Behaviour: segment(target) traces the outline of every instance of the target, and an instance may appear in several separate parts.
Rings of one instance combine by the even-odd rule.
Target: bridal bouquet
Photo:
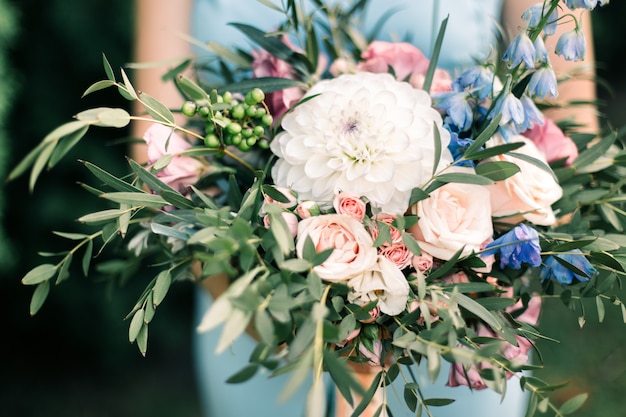
[[[445,361],[451,363],[447,385],[504,392],[512,377],[531,395],[529,414],[549,411],[562,417],[583,405],[585,394],[556,405],[547,396],[558,387],[522,371],[534,369],[526,361],[538,338],[553,338],[536,328],[542,298],[559,298],[584,321],[583,299],[594,298],[601,318],[606,304],[626,310],[612,291],[625,275],[624,153],[616,130],[602,138],[567,132],[540,111],[557,93],[557,82],[544,45],[562,19],[577,19],[569,10],[590,9],[609,1],[544,0],[523,14],[526,25],[503,52],[454,76],[436,65],[447,23],[443,20],[431,59],[410,44],[366,40],[357,23],[366,1],[357,2],[349,8],[317,2],[311,13],[287,1],[284,24],[271,34],[246,24],[234,24],[257,46],[253,51],[231,50],[209,43],[220,65],[202,68],[187,61],[165,74],[181,91],[181,109],[169,109],[147,92],[137,92],[123,69],[119,78],[104,58],[106,79],[93,84],[84,94],[115,87],[123,97],[142,104],[146,114],[132,115],[122,108],[92,108],[77,114],[74,120],[53,130],[10,174],[14,178],[31,168],[31,187],[43,169],[54,165],[93,127],[125,128],[133,120],[153,121],[143,138],[148,146],[148,164],[129,161],[129,176],[118,177],[91,163],[82,162],[96,179],[96,185],[82,187],[108,201],[108,207],[77,219],[96,229],[91,233],[56,233],[76,244],[55,262],[44,263],[27,273],[22,283],[35,286],[30,313],[37,313],[53,284],[67,278],[71,263],[79,259],[85,274],[92,272],[94,255],[122,240],[120,259],[155,269],[153,277],[129,314],[129,338],[145,355],[149,327],[171,284],[178,282],[228,279],[228,286],[207,311],[199,330],[209,331],[222,324],[218,354],[248,330],[259,342],[253,356],[229,382],[244,382],[264,366],[274,375],[292,373],[285,397],[313,376],[307,408],[310,416],[323,414],[325,399],[323,372],[327,372],[357,416],[378,396],[376,415],[387,415],[387,387],[400,382],[407,407],[418,415],[454,400],[424,396],[412,369],[423,368],[433,382]],[[577,28],[557,40],[555,52],[570,60],[581,60],[586,42]],[[362,387],[353,375],[365,369],[372,375],[370,387]]]

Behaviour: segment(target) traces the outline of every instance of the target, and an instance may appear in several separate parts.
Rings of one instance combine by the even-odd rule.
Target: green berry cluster
[[[260,88],[254,88],[246,94],[243,101],[235,99],[232,93],[227,91],[220,95],[214,89],[210,94],[210,102],[187,101],[183,103],[181,111],[185,116],[190,117],[197,115],[205,121],[205,145],[210,148],[219,149],[233,145],[242,151],[247,151],[256,146],[265,149],[269,148],[268,136],[265,131],[270,128],[273,122],[273,118],[268,112],[264,102],[265,94]]]

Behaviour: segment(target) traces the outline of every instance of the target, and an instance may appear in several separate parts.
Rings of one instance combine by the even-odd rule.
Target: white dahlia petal
[[[431,106],[430,96],[422,90],[412,88],[408,83],[396,81],[391,75],[360,72],[318,82],[307,94],[317,96],[295,108],[284,117],[282,124],[284,130],[272,143],[271,148],[278,160],[271,172],[276,185],[290,187],[304,200],[331,201],[336,189],[366,198],[376,208],[391,214],[400,214],[406,211],[412,188],[424,185],[432,176],[435,157],[434,127],[438,130],[443,151],[439,157],[441,163],[438,169],[452,162],[452,158],[446,149],[450,139],[449,133],[442,127],[441,117]],[[297,178],[300,174],[307,178]]]

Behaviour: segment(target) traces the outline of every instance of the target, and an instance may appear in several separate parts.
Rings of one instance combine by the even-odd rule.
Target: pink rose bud
[[[418,271],[422,272],[426,272],[431,270],[433,266],[433,257],[429,254],[423,251],[422,254],[413,256],[412,263],[413,267]]]
[[[361,200],[358,196],[351,195],[347,193],[341,192],[335,196],[333,203],[335,210],[338,214],[347,215],[359,221],[363,220],[365,216],[366,206],[365,202]]]
[[[311,217],[320,215],[321,211],[317,203],[307,200],[307,201],[300,202],[296,208],[296,213],[301,217],[299,218],[305,219]]]
[[[290,212],[281,212],[281,215],[285,221],[293,238],[297,237],[298,220],[297,216]],[[263,218],[264,227],[269,228],[270,226],[270,216],[266,214]]]

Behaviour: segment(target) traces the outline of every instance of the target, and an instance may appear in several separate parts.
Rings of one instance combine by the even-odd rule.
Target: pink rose
[[[565,162],[565,166],[569,166],[578,157],[578,150],[575,144],[570,137],[566,136],[560,128],[550,118],[544,118],[543,125],[536,124],[533,128],[524,132],[523,136],[531,139],[536,146],[543,154],[548,162],[552,162],[567,158]]]
[[[285,212],[281,212],[281,215],[285,221],[289,230],[291,234],[294,239],[297,235],[298,223],[298,219],[296,215],[287,211],[283,211]],[[266,214],[263,218],[264,226],[269,229],[270,226],[270,216]]]
[[[372,268],[377,263],[377,252],[371,237],[364,227],[362,223],[349,216],[338,214],[326,214],[305,219],[299,222],[297,234],[296,249],[297,256],[302,258],[304,245],[306,238],[311,238],[318,253],[327,249],[334,249],[330,256],[320,265],[314,266],[314,271],[324,280],[334,282],[345,281]]]
[[[354,218],[359,221],[363,220],[365,216],[366,205],[365,202],[360,199],[359,196],[355,196],[348,193],[343,192],[339,192],[335,197],[333,203],[334,208],[337,213],[347,215]]]
[[[433,266],[433,257],[429,254],[423,251],[421,255],[415,255],[412,259],[412,264],[414,268],[418,271],[422,272],[426,272],[431,270]]]
[[[432,192],[428,198],[421,201],[412,210],[419,218],[418,222],[409,230],[416,239],[422,249],[438,259],[448,260],[458,251],[463,249],[462,255],[465,256],[479,251],[483,242],[492,236],[493,229],[489,199],[489,191],[482,186],[472,184],[448,183]]]
[[[277,58],[264,50],[252,50],[253,61],[252,63],[253,77],[257,78],[266,77],[274,77],[292,79],[296,79],[297,75],[292,66],[286,62]],[[272,115],[277,119],[285,113],[285,111],[301,99],[304,94],[304,90],[298,87],[291,87],[266,94],[265,101]]]
[[[378,236],[379,232],[379,228],[376,222],[380,222],[390,226],[391,242],[384,242],[385,245],[388,245],[402,242],[402,232],[392,225],[395,220],[397,216],[391,214],[385,213],[378,213],[373,219],[373,227],[371,231],[374,241]]]
[[[433,78],[430,89],[430,93],[439,93],[452,91],[452,79],[450,75],[446,70],[440,69],[436,69],[434,73]],[[419,73],[415,73],[410,76],[409,83],[415,88],[422,89],[425,79],[425,74]]]
[[[473,365],[466,369],[465,370],[463,364],[457,362],[451,364],[448,381],[447,381],[446,385],[451,387],[464,386],[469,386],[475,390],[482,390],[487,388],[487,386],[480,375],[479,370]]]
[[[560,186],[551,173],[531,163],[509,155],[503,154],[490,159],[497,161],[506,161],[514,163],[520,168],[520,172],[502,181],[486,186],[490,193],[492,213],[493,217],[503,217],[499,221],[518,223],[523,218],[534,224],[548,226],[553,225],[556,221],[551,205],[560,199],[563,192]],[[531,140],[523,136],[517,136],[509,139],[510,143],[523,141],[524,145],[515,152],[533,157],[541,161],[546,162],[544,157]],[[505,143],[501,138],[496,137],[492,140],[495,145]]]
[[[148,146],[147,150],[148,154],[149,163],[154,164],[161,158],[166,155],[174,155],[168,165],[157,173],[156,175],[161,181],[183,193],[186,187],[197,182],[204,166],[200,161],[192,157],[176,155],[191,147],[191,144],[185,140],[172,129],[161,124],[153,123],[146,131],[143,138]]]
[[[398,269],[402,270],[410,265],[413,254],[403,243],[396,243],[392,245],[385,245],[379,249],[379,254],[383,256],[395,264]]]
[[[402,42],[396,43],[380,41],[374,41],[368,46],[367,50],[363,52],[361,56],[365,61],[358,64],[357,70],[361,71],[377,73],[387,73],[391,66],[398,80],[405,81],[411,74],[426,74],[430,61],[421,51],[410,43]]]

